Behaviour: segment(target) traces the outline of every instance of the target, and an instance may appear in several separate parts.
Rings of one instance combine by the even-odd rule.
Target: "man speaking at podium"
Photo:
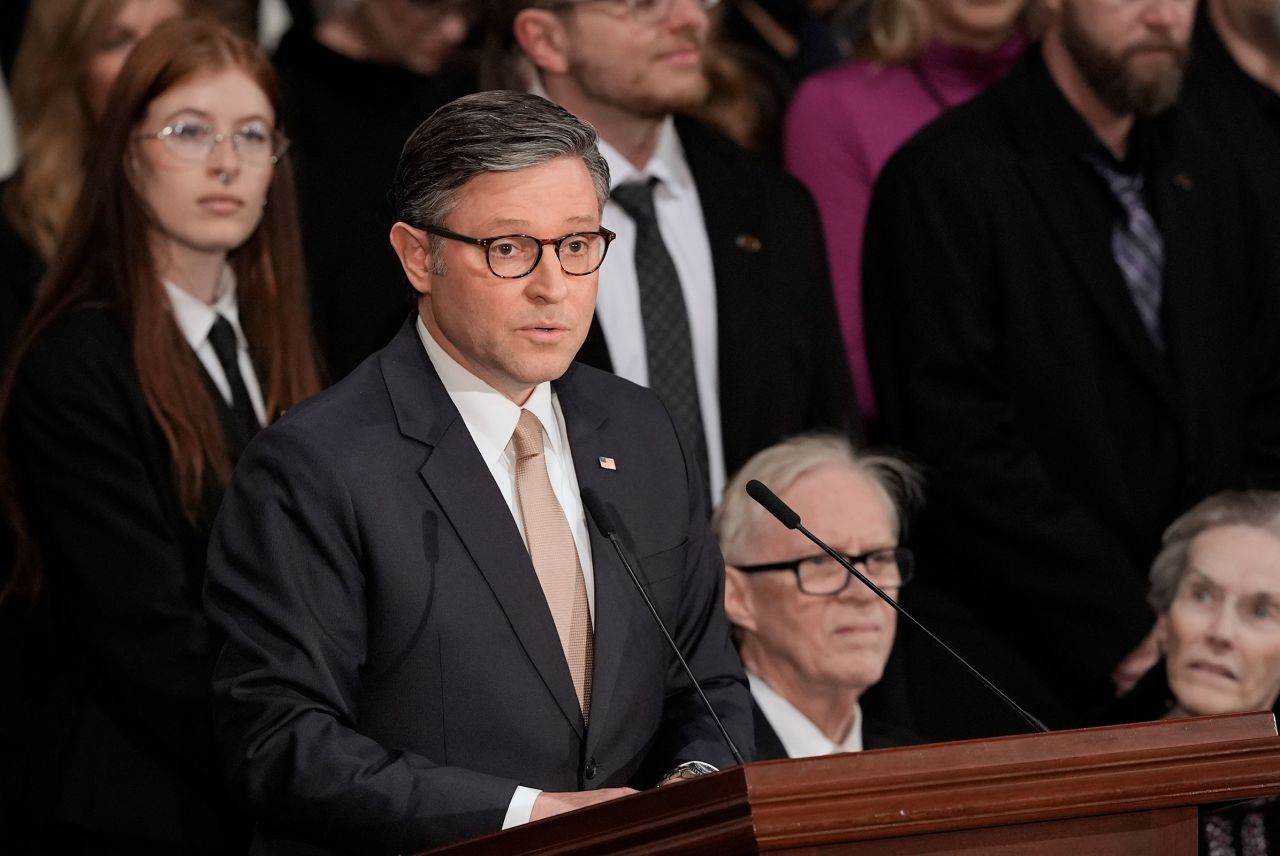
[[[722,608],[722,562],[708,528],[699,472],[666,411],[649,391],[572,361],[592,321],[598,274],[612,236],[600,226],[609,178],[593,129],[537,95],[491,91],[444,106],[414,132],[404,149],[392,193],[398,219],[390,238],[417,297],[417,312],[389,345],[333,388],[290,412],[246,451],[218,520],[211,545],[206,608],[225,639],[214,677],[216,730],[228,774],[258,819],[253,853],[412,852],[610,799],[684,773],[689,761],[725,767],[734,760],[610,545],[585,519],[582,494],[592,490],[617,520],[623,551],[737,745],[751,752],[751,703]]]

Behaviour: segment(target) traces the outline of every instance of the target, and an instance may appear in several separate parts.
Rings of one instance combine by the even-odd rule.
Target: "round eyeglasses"
[[[542,239],[523,234],[507,235],[484,238],[475,238],[437,227],[423,227],[427,233],[448,239],[476,245],[485,249],[488,266],[494,275],[501,278],[521,278],[530,274],[540,262],[545,246],[552,245],[564,273],[575,276],[585,276],[599,269],[616,234],[604,227],[594,231],[574,232],[558,238]]]
[[[862,585],[852,574],[836,560],[825,554],[817,554],[787,561],[734,567],[742,573],[791,572],[795,574],[800,591],[805,594],[817,596],[832,596],[840,593],[851,584]],[[900,589],[912,580],[915,560],[910,549],[905,547],[889,547],[854,555],[845,555],[846,561],[855,566],[860,566],[865,576],[889,593]]]
[[[563,0],[543,7],[556,11],[592,4],[607,3],[624,6],[632,19],[641,24],[654,24],[665,20],[670,12],[675,0]],[[720,0],[695,0],[695,4],[705,12],[709,12],[720,4]]]
[[[208,124],[202,121],[185,119],[174,122],[154,133],[141,135],[141,139],[158,139],[179,159],[194,162],[205,162],[219,143],[229,139],[237,156],[246,163],[258,165],[275,164],[288,148],[291,142],[280,132],[263,123],[254,122],[228,134],[217,132]]]

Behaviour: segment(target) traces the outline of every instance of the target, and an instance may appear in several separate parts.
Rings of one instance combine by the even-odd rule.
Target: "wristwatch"
[[[698,777],[719,771],[717,767],[701,761],[689,761],[680,764],[668,771],[659,783],[658,787],[674,782]]]

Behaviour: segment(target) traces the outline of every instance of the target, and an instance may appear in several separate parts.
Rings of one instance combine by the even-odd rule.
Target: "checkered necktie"
[[[681,285],[673,262],[660,234],[654,206],[654,189],[659,179],[651,178],[646,181],[621,184],[612,191],[611,198],[634,220],[636,231],[634,258],[639,290],[650,387],[665,405],[694,453],[702,474],[705,492],[709,497],[707,448],[698,395],[689,321]]]
[[[591,694],[593,663],[593,634],[584,578],[570,526],[550,483],[545,460],[542,422],[530,411],[523,409],[512,440],[516,453],[516,488],[530,554],[558,633],[582,711],[584,723],[588,720]]]

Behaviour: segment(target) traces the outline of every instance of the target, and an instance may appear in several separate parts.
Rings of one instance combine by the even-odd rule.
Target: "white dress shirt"
[[[516,455],[512,439],[522,408],[470,372],[449,355],[432,336],[419,316],[416,322],[418,335],[431,362],[463,420],[508,506],[527,548],[527,541],[516,488]],[[571,529],[585,582],[589,608],[594,623],[594,577],[588,530],[561,408],[549,381],[537,385],[524,407],[536,415],[544,426],[544,449],[549,479]],[[518,786],[503,821],[503,829],[528,822],[536,798],[541,794],[540,790]]]
[[[845,740],[839,743],[833,742],[810,720],[786,699],[772,688],[759,676],[747,670],[752,695],[782,744],[789,758],[795,758],[863,751],[861,707],[855,703],[853,723]]]
[[[655,210],[660,232],[680,280],[690,326],[698,395],[708,454],[708,476],[712,497],[718,497],[726,481],[718,386],[718,333],[715,273],[699,195],[671,117],[663,122],[655,152],[643,169],[638,169],[602,138],[598,145],[610,168],[611,187],[655,177],[660,180],[654,191]],[[612,200],[606,205],[602,223],[617,234],[601,269],[597,308],[615,374],[642,385],[648,386],[647,357],[634,257],[635,243],[634,220]]]
[[[267,425],[263,396],[250,355],[247,341],[239,320],[235,277],[230,267],[224,265],[215,288],[215,301],[211,304],[206,303],[171,282],[164,282],[175,319],[183,335],[228,405],[232,405],[232,392],[224,370],[208,337],[218,315],[225,317],[234,331],[237,343],[237,363],[252,406],[260,424]]]

